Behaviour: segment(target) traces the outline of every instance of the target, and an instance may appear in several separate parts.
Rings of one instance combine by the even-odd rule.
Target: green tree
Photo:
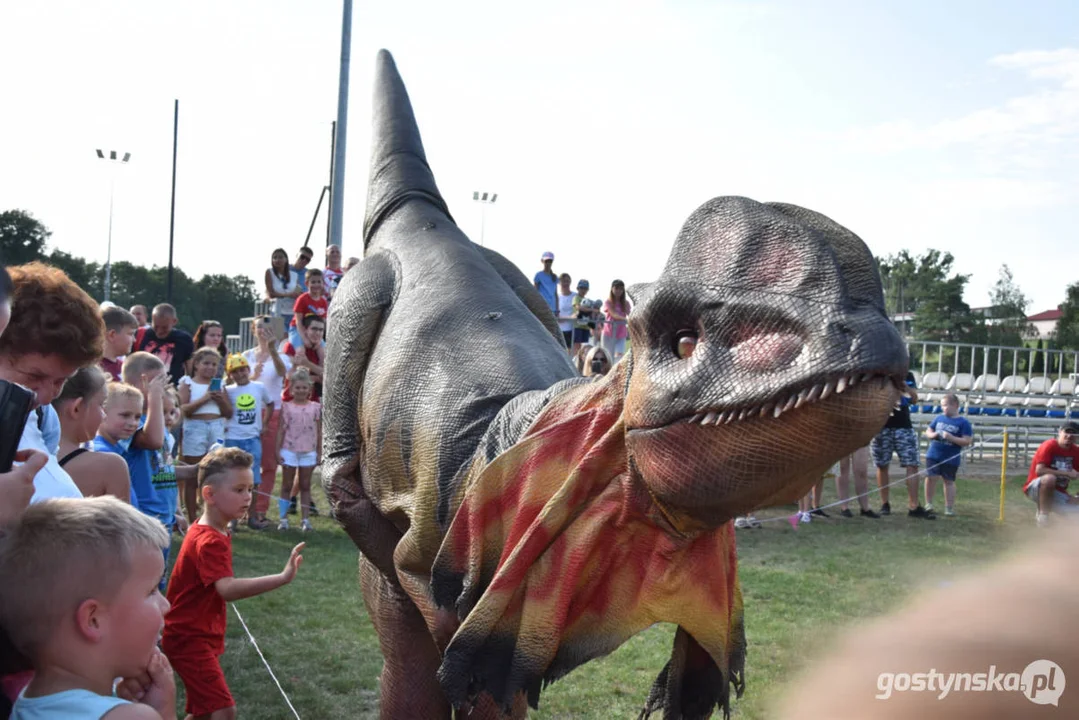
[[[913,330],[915,337],[926,340],[961,342],[973,341],[982,325],[963,300],[963,292],[970,276],[953,273],[954,257],[949,253],[932,249],[917,257],[904,250],[895,255],[878,259],[888,314],[914,313]]]
[[[1057,324],[1055,338],[1057,346],[1063,349],[1079,350],[1079,281],[1068,286],[1064,303],[1060,307],[1062,315]]]
[[[50,233],[45,226],[28,212],[21,210],[11,210],[0,213],[0,261],[7,265],[19,265],[45,258],[45,249]]]
[[[1008,346],[1021,346],[1033,327],[1026,319],[1029,301],[1016,284],[1010,268],[1005,264],[1000,269],[998,279],[990,293],[991,309],[991,318],[987,327],[987,339],[989,344]]]
[[[178,268],[174,268],[173,296],[181,327],[192,331],[205,319],[215,319],[222,323],[228,335],[238,332],[240,319],[251,315],[258,296],[252,279],[244,276],[207,275],[196,281]],[[25,211],[11,210],[0,214],[0,259],[9,266],[39,260],[55,265],[99,303],[104,299],[104,268],[99,264],[57,249],[48,250],[47,241],[51,234],[44,224]],[[121,307],[143,304],[150,307],[165,300],[167,287],[167,268],[156,266],[148,268],[121,260],[112,263],[110,300]]]
[[[1045,355],[1043,341],[1039,338],[1035,351],[1031,369],[1031,375],[1040,375],[1045,373]]]

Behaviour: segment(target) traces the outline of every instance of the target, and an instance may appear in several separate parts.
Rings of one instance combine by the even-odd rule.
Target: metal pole
[[[110,180],[109,226],[108,231],[107,257],[105,268],[104,293],[104,300],[109,302],[111,293],[111,245],[113,218],[113,205],[115,177],[113,176]]]
[[[336,121],[331,122],[331,155],[330,159],[328,185],[324,187],[324,191],[329,189],[330,193],[330,199],[328,203],[328,210],[326,232],[326,242],[327,248],[330,244],[331,220],[332,215],[333,197],[332,191],[334,172],[334,162],[336,135]]]
[[[172,176],[169,243],[166,302],[171,305],[173,301],[173,288],[174,266],[173,262],[176,185],[177,152],[178,142],[178,98],[174,103],[174,124]]]
[[[340,247],[342,243],[343,203],[347,125],[352,13],[352,0],[344,0],[342,25],[338,109],[335,136],[333,178],[331,185],[330,244]]]

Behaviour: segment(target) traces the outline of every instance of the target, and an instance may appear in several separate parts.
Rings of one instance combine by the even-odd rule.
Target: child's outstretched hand
[[[285,583],[290,583],[295,576],[303,560],[301,553],[306,543],[300,543],[293,548],[288,561],[282,573],[282,577]]]
[[[172,668],[166,657],[159,649],[155,648],[145,671],[136,677],[124,678],[116,688],[117,697],[133,702],[147,705],[155,709],[161,717],[167,720],[175,718],[176,694],[175,681]]]

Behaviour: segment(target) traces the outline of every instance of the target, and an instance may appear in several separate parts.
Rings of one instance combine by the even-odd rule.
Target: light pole
[[[484,246],[485,220],[486,209],[488,205],[494,204],[498,196],[498,193],[493,193],[474,191],[473,196],[473,200],[481,203],[481,246]]]
[[[105,267],[104,292],[104,300],[109,302],[111,293],[111,241],[113,218],[113,202],[114,196],[115,174],[114,170],[110,172],[110,188],[109,221],[107,256]],[[117,161],[122,165],[126,165],[129,161],[131,156],[130,152],[123,152],[122,157],[118,157],[118,152],[113,150],[108,152],[108,156],[100,149],[96,149],[97,158],[112,162]]]

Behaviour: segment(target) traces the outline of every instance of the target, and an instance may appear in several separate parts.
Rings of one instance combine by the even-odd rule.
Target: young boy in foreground
[[[206,455],[198,466],[199,487],[205,508],[203,515],[188,531],[176,561],[168,589],[168,597],[172,607],[166,618],[162,647],[186,688],[186,710],[194,719],[233,720],[236,716],[236,707],[227,685],[218,658],[223,653],[226,624],[226,602],[252,597],[280,587],[292,581],[302,561],[303,542],[294,548],[283,571],[275,575],[242,579],[233,577],[229,522],[241,518],[249,507],[253,488],[252,456],[237,448],[222,448]]]
[[[12,720],[46,718],[123,720],[128,719],[175,719],[175,683],[168,662],[156,646],[169,605],[156,589],[164,568],[161,549],[170,540],[161,524],[114,497],[47,500],[27,508],[0,544],[0,621],[18,650],[30,658],[36,674],[14,704]],[[113,682],[117,678],[139,678],[140,702],[134,703],[113,696]]]

